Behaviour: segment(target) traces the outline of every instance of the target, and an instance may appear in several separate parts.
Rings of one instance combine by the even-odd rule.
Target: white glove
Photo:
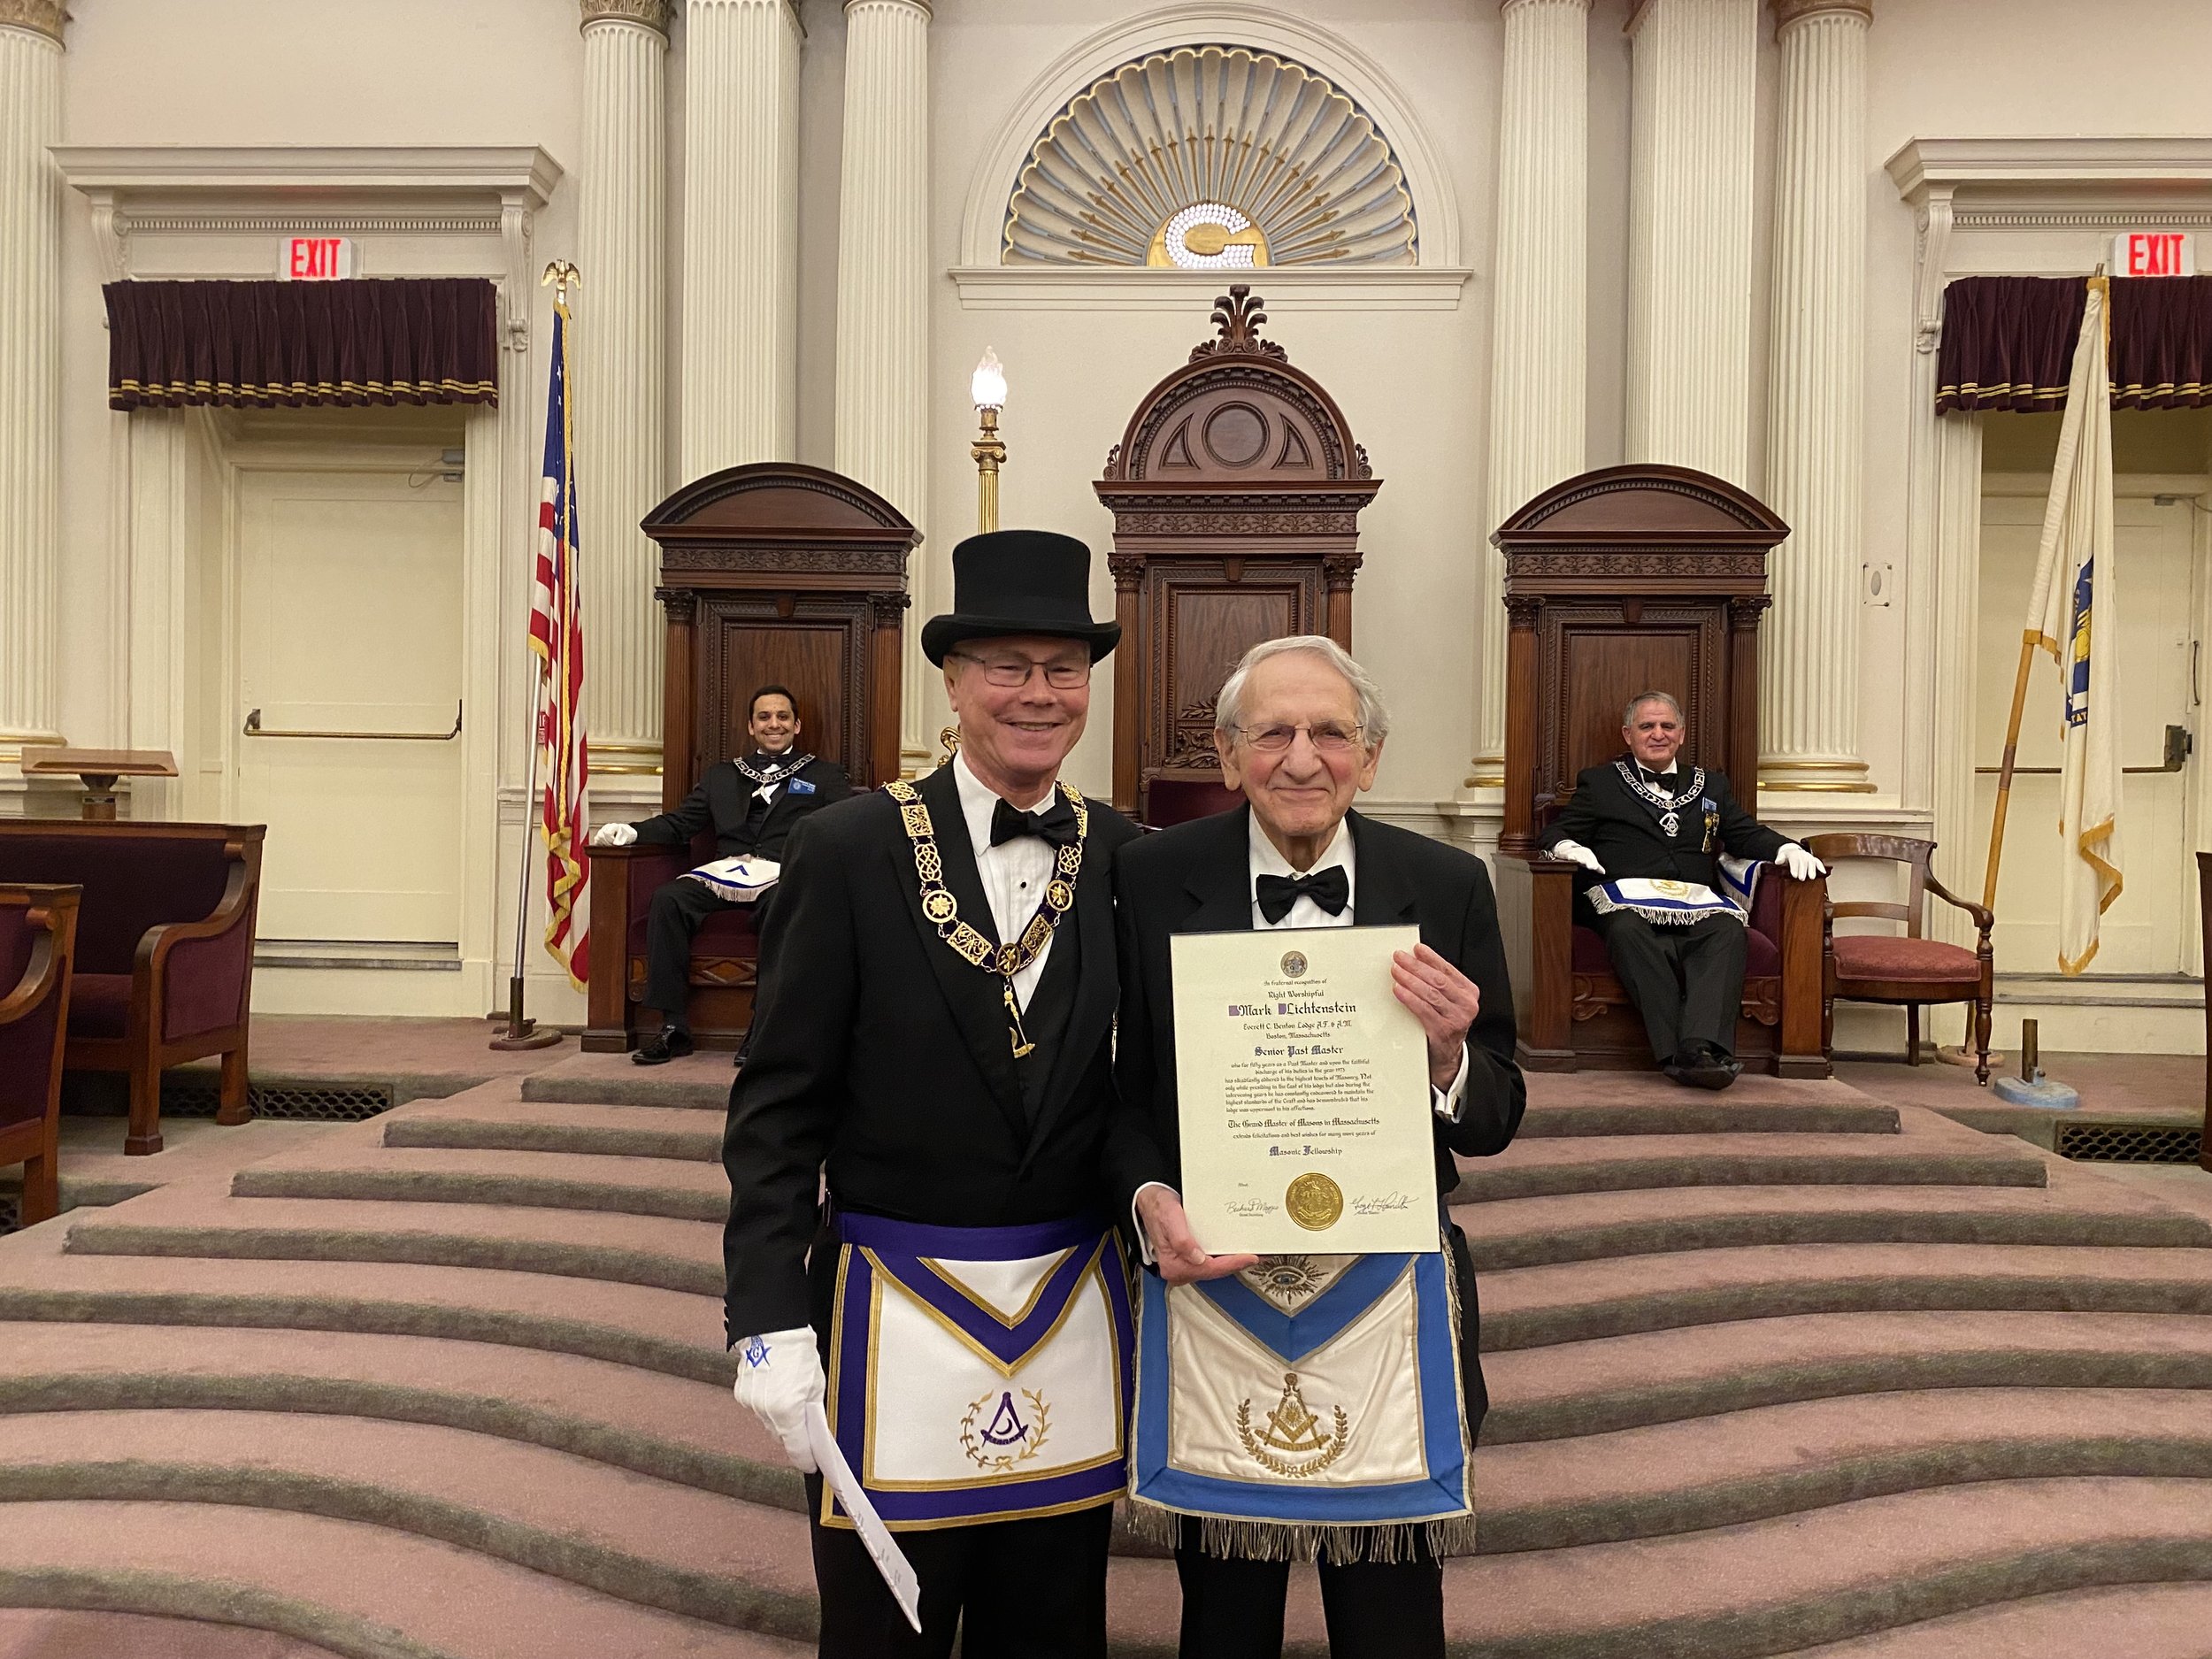
[[[1793,842],[1786,843],[1777,851],[1776,859],[1789,875],[1800,880],[1809,880],[1827,873],[1827,867],[1802,846]]]
[[[1571,839],[1562,839],[1553,844],[1549,850],[1551,856],[1576,863],[1592,872],[1601,875],[1607,873],[1593,850]]]
[[[629,823],[615,822],[602,825],[594,829],[589,838],[588,845],[597,847],[625,847],[634,844],[637,839],[636,829]]]
[[[739,1344],[735,1351],[738,1370],[733,1392],[737,1402],[752,1410],[760,1422],[780,1440],[789,1462],[803,1473],[816,1471],[817,1465],[810,1446],[806,1425],[807,1408],[826,1402],[826,1384],[812,1329],[803,1326],[750,1337]]]

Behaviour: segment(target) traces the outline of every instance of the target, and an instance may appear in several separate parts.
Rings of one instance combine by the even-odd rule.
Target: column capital
[[[1873,16],[1872,0],[1771,0],[1778,37],[1793,24],[1824,14],[1844,14],[1857,17],[1863,24],[1870,25]]]
[[[842,0],[843,9],[849,13],[864,5],[886,4],[903,6],[920,12],[926,21],[933,18],[933,0]]]
[[[64,27],[67,19],[65,0],[0,0],[0,27],[14,27],[43,35],[58,44],[64,43]]]
[[[626,22],[643,27],[664,36],[668,31],[671,11],[670,0],[580,0],[581,27],[585,28],[600,22]]]
[[[1499,0],[1499,9],[1502,14],[1533,5],[1541,4],[1587,13],[1592,0]]]

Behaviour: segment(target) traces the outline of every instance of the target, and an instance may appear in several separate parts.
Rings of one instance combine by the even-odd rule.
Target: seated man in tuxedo
[[[1622,734],[1629,754],[1579,773],[1572,799],[1543,837],[1550,854],[1581,864],[1591,876],[1577,879],[1576,921],[1599,932],[1622,986],[1643,1018],[1655,1056],[1671,1079],[1687,1087],[1725,1089],[1741,1071],[1732,1046],[1746,971],[1745,911],[1725,897],[1720,858],[1776,861],[1793,877],[1809,880],[1825,869],[1809,851],[1752,818],[1734,798],[1724,774],[1678,761],[1687,726],[1673,696],[1656,690],[1638,694],[1624,710]]]
[[[803,818],[852,793],[843,769],[800,749],[801,724],[791,692],[774,683],[756,689],[749,703],[748,730],[754,749],[743,757],[715,763],[676,810],[635,824],[609,824],[595,829],[591,844],[625,846],[639,841],[687,849],[699,831],[712,826],[720,856],[780,861],[787,836]],[[632,1055],[637,1064],[657,1064],[694,1050],[686,1010],[691,941],[709,917],[739,903],[691,872],[660,887],[653,895],[648,926],[648,987],[643,1002],[664,1014],[664,1026]]]

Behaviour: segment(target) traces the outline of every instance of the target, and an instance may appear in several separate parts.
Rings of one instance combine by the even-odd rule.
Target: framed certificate
[[[1179,934],[1171,939],[1184,1205],[1197,1240],[1210,1254],[1395,1253],[1440,1249],[1426,1039],[1417,1018],[1394,995],[1391,957],[1417,946],[1417,927],[1353,927]]]

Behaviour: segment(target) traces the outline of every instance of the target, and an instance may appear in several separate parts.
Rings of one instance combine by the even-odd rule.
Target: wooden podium
[[[1573,923],[1573,864],[1541,855],[1537,838],[1572,793],[1578,772],[1622,753],[1621,712],[1636,692],[1663,688],[1680,701],[1687,727],[1686,758],[1726,773],[1737,798],[1756,816],[1761,619],[1768,605],[1767,558],[1789,529],[1766,505],[1724,480],[1687,469],[1648,464],[1598,470],[1554,486],[1511,516],[1492,538],[1505,555],[1509,631],[1503,821],[1496,871],[1502,926],[1519,1012],[1519,1059],[1528,1070],[1651,1067],[1643,1029],[1594,931]],[[1747,1066],[1786,1076],[1828,1076],[1821,1014],[1824,882],[1797,882],[1773,870],[1763,877],[1750,924],[1744,999],[1735,1048]]]
[[[726,469],[684,486],[647,516],[641,526],[663,550],[657,596],[666,612],[662,807],[679,805],[710,763],[746,750],[748,699],[760,684],[781,683],[795,693],[804,749],[842,765],[861,790],[899,776],[902,625],[908,602],[906,565],[920,534],[880,496],[841,474],[795,464],[764,463]],[[586,1050],[626,1050],[659,1025],[658,1012],[642,1008],[647,918],[653,890],[717,855],[708,833],[687,849],[644,846],[592,849],[591,969]],[[693,942],[689,1017],[701,1047],[735,1047],[751,1020],[757,940],[751,911],[741,908],[711,917]]]
[[[1159,810],[1171,791],[1207,805],[1224,795],[1212,745],[1215,699],[1229,672],[1250,645],[1285,634],[1325,634],[1349,649],[1353,582],[1360,564],[1357,515],[1381,487],[1334,401],[1317,380],[1289,365],[1283,346],[1259,337],[1263,301],[1239,284],[1216,302],[1217,339],[1203,342],[1141,399],[1094,488],[1116,519],[1110,564],[1123,637],[1115,660],[1113,804],[1156,826],[1196,812]]]

